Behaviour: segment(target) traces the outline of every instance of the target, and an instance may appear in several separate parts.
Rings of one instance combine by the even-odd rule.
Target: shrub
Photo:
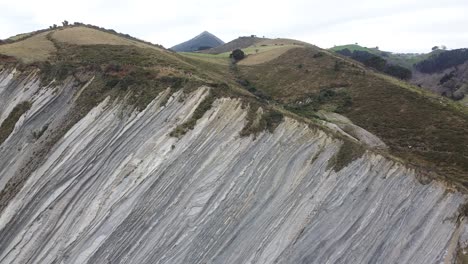
[[[230,58],[231,58],[236,62],[241,60],[245,58],[245,53],[240,49],[236,49],[230,54]]]
[[[445,83],[454,77],[454,72],[450,72],[449,74],[446,74],[440,79],[439,84],[443,84]]]
[[[412,76],[412,71],[404,67],[397,65],[387,65],[385,68],[384,72],[392,76],[399,78],[403,80],[407,80],[411,78]]]
[[[350,141],[349,139],[345,139],[339,150],[331,160],[329,161],[328,168],[332,168],[333,166],[333,170],[337,172],[344,168],[345,167],[350,163],[355,160],[361,157],[365,152],[365,148],[360,145],[359,143]]]
[[[32,104],[28,101],[24,101],[15,106],[7,117],[0,126],[0,144],[2,144],[10,135],[12,133],[17,122],[23,114],[31,108]]]
[[[176,137],[178,138],[186,134],[186,133],[194,128],[198,120],[203,117],[203,116],[207,111],[211,109],[212,105],[216,98],[210,90],[209,94],[205,98],[198,106],[195,110],[191,118],[187,121],[182,124],[177,126],[170,134],[171,137]]]
[[[338,53],[345,56],[350,57],[352,56],[352,52],[348,49],[346,48],[341,50],[335,51]]]
[[[338,72],[339,71],[342,69],[343,63],[343,62],[336,60],[338,61],[335,61],[334,67],[334,71]]]
[[[313,58],[319,58],[324,56],[324,53],[323,52],[319,52],[315,54],[314,53]]]

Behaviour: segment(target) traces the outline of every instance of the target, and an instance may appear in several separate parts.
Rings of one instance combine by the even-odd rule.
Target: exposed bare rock
[[[265,132],[253,137],[239,137],[245,123],[246,109],[235,99],[218,99],[193,129],[179,139],[168,136],[174,128],[188,119],[207,93],[209,87],[201,87],[183,100],[179,99],[181,91],[175,93],[164,106],[159,106],[165,95],[157,98],[142,112],[131,111],[119,101],[108,98],[76,124],[49,151],[40,167],[33,171],[0,215],[0,263],[442,263],[451,240],[458,227],[456,220],[458,207],[464,202],[464,196],[456,192],[449,192],[439,183],[422,184],[416,180],[414,171],[369,151],[337,172],[330,167],[329,160],[338,153],[342,142],[331,135],[287,117],[273,133]],[[0,188],[5,189],[5,184],[20,168],[21,161],[36,144],[28,134],[49,122],[52,128],[67,112],[71,98],[70,84],[53,88],[38,88],[38,81],[31,77],[21,81],[14,79],[12,73],[4,72],[0,78],[0,115],[2,119],[19,98],[31,100],[33,106],[16,125],[14,132],[0,147]]]

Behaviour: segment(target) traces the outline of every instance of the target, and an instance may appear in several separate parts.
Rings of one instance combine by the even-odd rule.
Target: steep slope
[[[24,63],[21,56],[0,59],[0,127],[3,140],[0,147],[0,263],[438,263],[455,258],[468,243],[468,234],[465,230],[466,198],[466,115],[447,102],[433,99],[415,88],[380,75],[314,47],[291,48],[277,57],[250,65],[225,65],[186,57],[157,47],[121,44],[128,38],[114,39],[94,31],[80,30],[83,34],[73,34],[66,29],[46,33],[46,38],[55,48],[46,61]],[[430,124],[432,119],[435,127],[426,131]],[[441,168],[432,171],[431,163]]]
[[[214,35],[206,31],[205,31],[193,38],[185,42],[179,44],[172,47],[171,50],[178,52],[190,52],[208,49],[217,47],[224,44],[224,42],[220,39]]]
[[[195,263],[204,262],[227,263],[298,263],[352,263],[434,263],[442,261],[457,223],[446,219],[457,215],[457,209],[464,200],[461,194],[447,192],[438,183],[423,185],[416,180],[414,171],[369,151],[337,172],[330,168],[330,160],[339,152],[341,141],[288,118],[272,133],[261,133],[256,138],[239,136],[245,121],[246,111],[238,100],[221,99],[198,121],[196,127],[180,139],[170,137],[170,131],[187,119],[207,94],[207,88],[201,87],[181,101],[182,93],[178,92],[163,106],[164,93],[140,112],[130,110],[117,101],[107,99],[90,112],[67,132],[54,146],[40,167],[34,171],[0,216],[0,258],[2,263],[51,263],[56,262],[79,263]],[[2,148],[16,151],[1,151],[3,164],[17,164],[35,143],[25,140],[32,127],[41,127],[41,119],[53,105],[54,98],[67,94],[51,95],[46,88],[44,93],[31,98],[33,106],[24,116]],[[10,91],[14,82],[13,75],[3,72],[1,91]],[[39,89],[33,76],[23,81],[33,91]],[[2,175],[9,175],[13,167],[1,165]],[[24,89],[20,89],[16,95],[25,98]]]

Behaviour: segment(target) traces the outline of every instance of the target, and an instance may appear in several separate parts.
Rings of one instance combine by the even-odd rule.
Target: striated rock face
[[[208,88],[202,87],[182,101],[180,92],[174,94],[164,107],[160,105],[163,95],[156,99],[142,112],[131,111],[119,102],[107,99],[76,124],[53,147],[39,167],[28,176],[22,187],[7,204],[0,216],[0,263],[438,263],[443,262],[458,227],[455,220],[458,208],[465,198],[460,194],[445,191],[444,187],[435,183],[423,185],[416,180],[414,172],[379,155],[368,152],[338,172],[330,168],[329,160],[338,152],[342,142],[325,133],[288,118],[272,133],[263,133],[255,138],[238,136],[245,123],[246,111],[238,100],[218,99],[192,131],[179,139],[170,137],[169,133],[188,118],[207,93]],[[18,122],[13,133],[0,147],[0,189],[9,188],[6,182],[16,176],[27,156],[69,111],[73,96],[71,83],[57,89],[40,89],[33,77],[18,81],[7,71],[0,74],[0,114],[2,121],[18,100],[30,100],[34,105]],[[31,137],[31,132],[41,127],[50,122],[49,128],[38,141]]]

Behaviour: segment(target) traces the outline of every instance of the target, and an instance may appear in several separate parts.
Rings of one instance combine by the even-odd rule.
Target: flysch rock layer
[[[142,112],[129,111],[122,103],[108,99],[95,108],[56,143],[41,166],[33,172],[0,215],[0,263],[294,263],[442,263],[446,257],[450,242],[458,227],[455,220],[459,206],[464,202],[464,195],[446,191],[442,184],[433,183],[424,185],[418,182],[412,170],[369,151],[336,173],[327,163],[338,151],[342,142],[322,131],[288,118],[272,133],[265,132],[255,138],[238,136],[245,123],[246,110],[235,99],[219,99],[190,132],[179,139],[168,136],[174,128],[189,118],[208,91],[208,87],[201,87],[182,101],[180,92],[174,94],[165,106],[159,106],[163,96],[157,98]],[[14,175],[30,146],[35,144],[28,133],[48,122],[58,121],[70,106],[63,101],[71,100],[70,89],[66,84],[58,90],[39,88],[37,80],[15,81],[11,72],[3,72],[0,76],[0,117],[4,118],[22,96],[33,102],[32,109],[25,113],[8,139],[0,147],[0,189]]]

